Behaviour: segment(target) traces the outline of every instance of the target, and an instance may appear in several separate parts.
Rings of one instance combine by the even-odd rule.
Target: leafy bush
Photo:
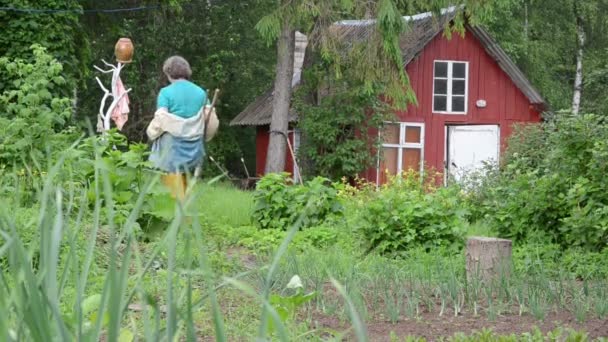
[[[116,223],[122,224],[131,211],[139,195],[143,190],[146,180],[150,178],[151,172],[147,171],[148,164],[145,157],[147,153],[147,144],[129,144],[124,135],[113,130],[102,136],[93,136],[85,139],[67,154],[63,172],[69,181],[79,183],[83,187],[87,188],[88,203],[95,203],[97,197],[105,203],[103,177],[97,178],[95,174],[96,170],[103,170],[107,176],[112,189],[112,200]],[[100,181],[96,185],[96,179]]]
[[[608,245],[608,185],[605,181],[605,172],[608,168],[608,127],[601,116],[589,115],[571,117],[564,115],[539,127],[519,128],[510,140],[504,164],[499,170],[494,170],[470,196],[470,205],[475,208],[475,218],[481,218],[497,229],[502,236],[524,242],[534,236],[558,244],[564,247],[582,247],[594,250],[600,250]]]
[[[404,252],[414,247],[422,247],[428,249],[441,246],[449,246],[455,243],[462,243],[462,229],[466,212],[463,208],[460,190],[454,187],[428,188],[415,174],[407,174],[402,177],[395,178],[376,192],[369,201],[360,204],[359,213],[357,221],[365,240],[369,242],[368,249],[377,251],[383,254],[396,254]]]
[[[30,53],[31,45],[35,43],[43,46],[64,65],[69,66],[64,72],[67,82],[60,87],[63,94],[71,94],[77,85],[83,85],[90,67],[90,59],[89,39],[83,29],[87,25],[82,25],[80,10],[85,6],[80,2],[68,2],[53,0],[36,0],[35,5],[40,9],[68,10],[60,15],[47,15],[41,16],[36,13],[17,13],[10,11],[0,11],[0,20],[3,24],[0,40],[0,50],[2,55],[10,58],[20,57],[29,61],[33,58],[25,57]],[[27,9],[33,3],[28,0],[6,0],[2,2],[3,6]],[[0,70],[0,92],[6,89],[3,81],[7,79],[5,74]]]
[[[62,150],[62,147],[52,145],[60,140],[55,133],[65,128],[71,113],[72,102],[69,98],[60,96],[60,86],[66,83],[62,75],[63,67],[39,45],[32,45],[34,60],[31,64],[21,59],[10,60],[6,57],[0,58],[0,68],[7,76],[10,83],[4,85],[3,90],[0,94],[0,164],[14,165],[22,163],[24,159],[29,160],[30,155],[39,162],[45,157],[46,149]]]
[[[253,214],[253,218],[263,230],[270,228],[287,230],[292,225],[302,216],[302,223],[300,229],[320,224],[331,215],[338,215],[342,213],[342,206],[338,200],[338,194],[336,188],[332,185],[327,185],[328,179],[317,177],[303,185],[292,185],[288,173],[277,173],[267,175],[259,181],[254,197],[256,204]]]

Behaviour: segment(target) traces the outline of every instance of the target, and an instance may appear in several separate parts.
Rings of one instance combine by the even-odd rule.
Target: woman
[[[163,66],[163,71],[171,84],[160,91],[157,100],[157,109],[153,119],[147,129],[147,135],[153,143],[150,159],[154,166],[167,174],[163,176],[163,183],[171,189],[174,196],[183,199],[185,195],[186,181],[186,174],[191,173],[202,163],[205,154],[203,137],[204,131],[204,112],[208,102],[207,92],[202,88],[189,81],[192,73],[189,63],[183,58],[179,56],[174,56],[167,59]]]

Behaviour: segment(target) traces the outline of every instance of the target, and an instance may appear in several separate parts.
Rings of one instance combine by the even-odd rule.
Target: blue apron
[[[193,173],[196,167],[202,164],[205,153],[203,138],[187,139],[175,137],[167,132],[153,142],[151,153],[149,159],[156,168],[168,173]]]

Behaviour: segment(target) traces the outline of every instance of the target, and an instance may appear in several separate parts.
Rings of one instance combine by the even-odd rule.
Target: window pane
[[[437,79],[434,82],[434,93],[437,94],[442,94],[447,95],[447,80]]]
[[[400,144],[400,126],[399,124],[395,124],[389,123],[391,124],[385,124],[383,128],[383,142],[386,144]]]
[[[415,126],[407,126],[406,129],[405,138],[405,142],[408,143],[421,143],[421,127]]]
[[[389,172],[387,174],[393,175],[397,174],[398,170],[398,154],[399,148],[383,148],[383,154],[382,159],[380,164],[381,166],[380,172],[385,173]]]
[[[464,112],[465,110],[465,98],[462,96],[454,96],[452,99],[452,111],[455,112]]]
[[[434,97],[434,111],[446,111],[447,109],[447,96],[437,95],[435,96]]]
[[[463,80],[455,80],[453,81],[452,82],[452,94],[457,95],[465,95],[465,81]]]
[[[411,148],[403,149],[402,162],[402,169],[404,172],[413,170],[414,171],[420,171],[421,153],[420,149]]]
[[[433,76],[438,77],[447,77],[448,62],[435,62],[434,66],[435,68],[435,72],[434,70],[435,75]]]
[[[453,66],[452,77],[455,78],[465,78],[466,76],[466,63],[453,63],[452,68]]]

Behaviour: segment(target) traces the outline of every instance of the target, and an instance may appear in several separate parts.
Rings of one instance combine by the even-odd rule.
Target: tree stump
[[[489,281],[503,277],[509,277],[511,266],[512,242],[511,240],[483,237],[472,237],[467,240],[466,255],[466,269],[467,279],[475,279],[485,281]]]

